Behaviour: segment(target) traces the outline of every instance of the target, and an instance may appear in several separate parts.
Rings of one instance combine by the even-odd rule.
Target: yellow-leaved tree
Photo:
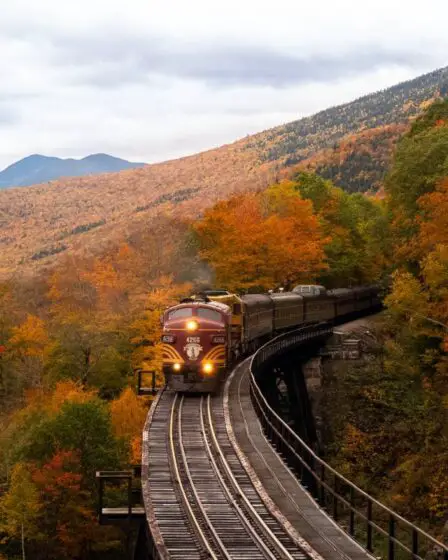
[[[12,470],[9,488],[5,495],[0,499],[0,508],[1,518],[0,527],[8,536],[20,539],[22,551],[22,558],[26,559],[26,541],[29,539],[35,539],[39,537],[39,517],[41,513],[41,507],[38,490],[32,480],[30,470],[28,466],[20,462],[15,464]]]
[[[142,432],[147,413],[147,408],[141,398],[139,398],[131,388],[127,387],[123,391],[118,398],[111,402],[110,406],[112,423],[114,430],[116,436],[124,439],[129,446],[130,454],[130,462],[136,464],[141,462],[141,444]]]
[[[164,382],[162,371],[161,323],[160,321],[161,315],[166,308],[179,302],[179,298],[189,293],[192,287],[189,283],[178,284],[174,283],[173,276],[161,276],[158,280],[154,282],[152,289],[147,293],[144,310],[131,326],[132,332],[131,342],[134,346],[134,350],[132,358],[132,363],[134,368],[140,368],[145,371],[155,371],[156,375],[156,382],[158,387],[162,386]]]
[[[30,387],[41,386],[46,352],[48,350],[50,341],[45,323],[42,319],[32,314],[28,314],[24,322],[18,326],[11,329],[12,335],[8,342],[9,349],[15,360],[17,374],[24,379],[23,385]]]

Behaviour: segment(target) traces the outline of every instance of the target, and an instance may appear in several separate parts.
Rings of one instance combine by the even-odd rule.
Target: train
[[[206,290],[183,299],[180,303],[165,310],[161,318],[162,330],[163,373],[168,387],[179,392],[215,393],[227,371],[241,358],[248,355],[270,339],[280,334],[303,326],[325,322],[334,324],[381,308],[380,290],[378,286],[366,286],[328,290],[322,285],[298,285],[288,292],[280,291],[263,294],[247,294],[239,296],[226,290]]]

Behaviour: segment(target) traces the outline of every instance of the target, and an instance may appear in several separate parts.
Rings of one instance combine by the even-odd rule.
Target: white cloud
[[[2,79],[0,83],[0,168],[31,153],[80,157],[93,152],[105,152],[135,160],[159,161],[213,147],[385,87],[446,64],[448,7],[443,0],[428,0],[424,7],[412,0],[404,8],[401,0],[384,0],[321,2],[230,0],[221,5],[203,0],[151,2],[144,0],[78,0],[75,4],[50,0],[16,0],[2,6],[0,25],[0,52],[2,56]]]

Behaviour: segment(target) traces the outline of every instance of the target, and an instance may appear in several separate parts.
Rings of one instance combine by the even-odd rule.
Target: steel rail
[[[218,558],[211,547],[208,540],[204,534],[194,513],[185,491],[179,469],[176,453],[174,437],[174,417],[176,406],[178,395],[176,392],[171,409],[169,434],[170,440],[170,446],[172,457],[172,465],[177,483],[188,515],[202,542],[204,548],[213,560],[218,560]],[[181,435],[180,425],[181,419],[181,414],[179,414],[179,431]],[[198,501],[199,508],[202,508],[200,501]],[[186,465],[186,460],[183,453],[183,459]],[[193,490],[194,492],[194,486],[189,480]],[[189,474],[187,471],[187,475],[189,478]],[[204,517],[207,520],[206,514]]]
[[[150,501],[146,500],[148,523],[151,534],[150,543],[155,557],[166,560],[170,558],[200,560],[207,558],[214,560],[304,560],[310,556],[284,530],[280,522],[276,524],[269,510],[260,509],[261,503],[252,482],[239,479],[239,461],[229,441],[229,448],[217,422],[221,413],[219,405],[214,409],[210,399],[208,408],[206,397],[184,396],[168,392],[158,398],[156,415],[154,410],[144,440],[150,447],[145,451],[147,480],[145,486]],[[252,503],[246,505],[247,497]]]
[[[251,537],[258,547],[264,554],[266,558],[270,558],[272,560],[276,560],[277,558],[259,536],[250,520],[246,516],[237,502],[233,497],[222,475],[211,450],[210,445],[207,438],[203,415],[203,396],[200,403],[201,414],[201,427],[208,455],[214,469],[216,475],[226,495],[229,502],[235,509],[242,522],[250,533]],[[208,408],[207,417],[209,430],[214,444],[222,463],[224,463],[225,459],[216,438],[210,414],[210,410]],[[244,494],[238,486],[237,495],[239,497],[245,499]],[[291,560],[293,559],[286,550],[284,558]],[[233,486],[233,474],[227,472],[226,475],[230,478]],[[210,397],[208,397],[208,407],[210,403]],[[254,514],[258,516],[253,508],[252,509]]]
[[[225,457],[217,438],[211,413],[211,398],[208,394],[207,401],[207,416],[210,433],[216,450],[220,459],[226,475],[237,494],[242,500],[252,516],[256,519],[258,527],[262,530],[263,534],[270,539],[273,547],[282,559],[294,560],[292,556],[262,519],[246,496],[243,490],[234,475]],[[258,538],[269,553],[269,557],[276,558],[269,550],[266,545],[259,537],[255,531]],[[242,511],[242,516],[246,517]]]
[[[190,487],[202,515],[214,539],[215,540],[224,556],[227,560],[231,560],[231,557],[222,541],[216,531],[208,515],[200,497],[193,479],[188,462],[188,460],[183,443],[182,422],[182,412],[185,395],[182,395],[178,415],[178,432],[179,444],[183,463]]]
[[[200,513],[197,517],[198,523],[203,519],[208,527],[203,533],[206,538],[210,535],[216,546],[215,553],[217,557],[229,560],[238,558],[260,560],[264,559],[273,560],[278,560],[278,556],[274,555],[262,540],[233,497],[213,457],[204,422],[204,405],[205,399],[203,395],[199,400],[195,398],[187,399],[182,398],[178,418],[178,441],[183,463],[183,470],[187,476],[191,499],[195,500],[195,506],[191,502],[192,510],[199,506]],[[190,416],[183,417],[182,408],[183,403],[190,405]],[[201,421],[200,426],[197,421],[198,403]],[[186,445],[184,445],[184,431],[185,437],[189,436]],[[284,556],[289,560],[294,559]]]

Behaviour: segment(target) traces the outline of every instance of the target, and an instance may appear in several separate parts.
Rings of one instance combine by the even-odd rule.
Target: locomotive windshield
[[[218,322],[222,322],[222,318],[220,313],[214,310],[206,308],[198,308],[197,310],[197,314],[198,316],[207,320]]]
[[[168,316],[169,321],[170,320],[175,319],[179,319],[183,318],[190,317],[193,315],[193,309],[189,307],[183,307],[185,308],[180,308],[170,312]]]
[[[211,321],[218,322],[222,322],[223,319],[221,313],[215,310],[203,307],[198,307],[194,309],[193,307],[183,307],[174,310],[168,313],[168,320],[189,318],[194,315],[201,318]]]

